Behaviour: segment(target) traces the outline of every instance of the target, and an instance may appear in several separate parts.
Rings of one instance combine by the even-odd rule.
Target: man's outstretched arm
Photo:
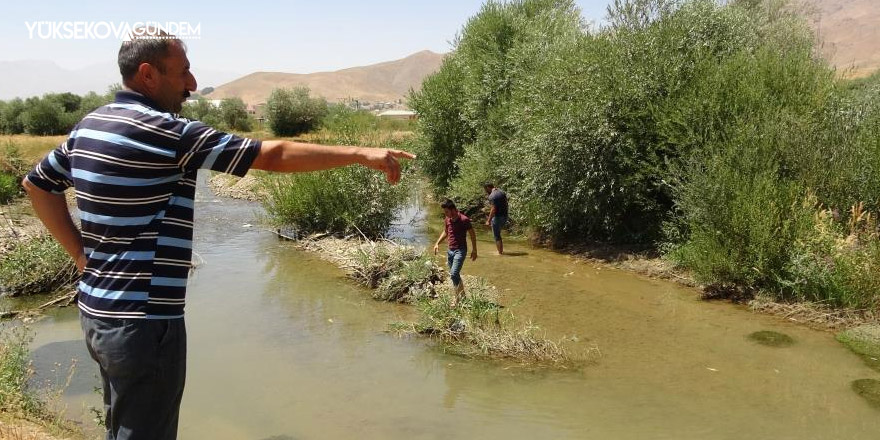
[[[83,252],[83,246],[81,234],[72,221],[65,198],[63,194],[54,194],[44,190],[31,183],[28,179],[24,179],[22,184],[26,191],[36,214],[50,232],[73,259],[79,272],[83,271],[86,262],[86,258]]]
[[[280,172],[300,172],[324,170],[355,164],[359,164],[385,173],[389,183],[396,184],[400,179],[400,166],[399,159],[415,159],[414,155],[404,151],[379,148],[375,148],[340,146],[329,146],[288,141],[263,141],[257,157],[252,164],[252,168],[269,171]]]

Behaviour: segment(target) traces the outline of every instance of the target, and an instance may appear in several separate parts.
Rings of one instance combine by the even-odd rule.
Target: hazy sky
[[[468,18],[478,11],[483,2],[476,0],[411,1],[375,0],[297,0],[285,2],[254,0],[224,3],[203,1],[44,1],[12,0],[4,4],[0,22],[0,61],[33,60],[52,60],[63,68],[74,69],[115,61],[119,39],[40,39],[35,28],[32,39],[27,24],[38,22],[105,22],[110,23],[154,21],[162,23],[183,21],[200,25],[200,39],[187,41],[190,59],[195,68],[232,72],[241,74],[260,70],[302,73],[330,70],[397,59],[424,49],[445,53],[451,48],[449,43]],[[576,0],[587,20],[602,21],[609,0]]]

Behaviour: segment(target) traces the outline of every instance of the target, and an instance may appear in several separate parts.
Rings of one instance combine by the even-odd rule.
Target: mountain
[[[64,69],[51,60],[18,60],[16,61],[0,61],[0,100],[7,100],[18,97],[25,98],[52,92],[70,92],[81,95],[92,91],[102,94],[113,84],[122,82],[116,61],[108,61],[91,65],[78,69]],[[198,80],[200,89],[206,86],[221,84],[232,80],[241,74],[205,69],[198,69],[196,65],[193,70]]]
[[[237,96],[249,104],[264,103],[273,89],[301,86],[309,87],[313,95],[321,96],[332,102],[350,98],[372,102],[392,102],[406,97],[411,88],[418,88],[425,77],[439,69],[444,55],[428,51],[422,51],[398,60],[328,72],[301,74],[274,72],[256,72],[220,86],[206,97],[213,99],[220,99]]]
[[[866,76],[880,68],[880,0],[804,0],[812,8],[814,25],[823,43],[821,50],[824,56],[841,71],[852,69],[848,72],[843,72],[845,76]]]
[[[78,94],[84,94],[90,91],[94,91],[101,94],[105,93],[111,84],[120,82],[118,68],[109,67],[105,69],[97,65],[75,70],[65,69],[51,61],[43,60],[22,60],[20,61],[0,61],[0,99],[6,100],[18,97],[24,98],[41,95],[48,92],[72,92]]]

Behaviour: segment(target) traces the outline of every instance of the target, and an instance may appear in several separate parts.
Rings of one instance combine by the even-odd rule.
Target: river
[[[218,199],[201,188],[197,202],[195,250],[201,262],[189,283],[187,311],[189,346],[187,383],[181,411],[180,439],[612,439],[880,439],[880,414],[850,389],[852,380],[879,377],[826,332],[813,330],[725,303],[702,302],[696,290],[572,258],[509,239],[506,249],[512,256],[495,257],[489,231],[480,229],[480,259],[465,264],[464,273],[487,277],[501,292],[503,301],[521,321],[530,320],[551,338],[570,337],[566,345],[572,353],[590,352],[595,361],[575,370],[530,369],[513,363],[450,356],[420,338],[401,338],[387,331],[389,323],[411,317],[410,307],[376,302],[333,266],[256,227],[259,207],[251,203]],[[34,325],[33,358],[40,382],[59,380],[72,359],[78,359],[75,372],[61,399],[68,416],[93,426],[87,406],[99,406],[97,370],[85,350],[75,308],[59,309]],[[761,329],[785,333],[796,340],[791,347],[775,348],[756,344],[746,336]],[[422,244],[433,240],[440,220],[432,217],[432,227],[404,226],[399,234]]]

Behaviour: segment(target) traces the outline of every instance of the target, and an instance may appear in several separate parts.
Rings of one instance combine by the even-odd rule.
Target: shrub
[[[77,277],[76,267],[59,243],[50,236],[43,236],[16,243],[10,252],[5,255],[0,265],[0,291],[4,295],[14,296],[47,293],[71,284]]]
[[[6,172],[0,171],[0,204],[5,204],[18,197],[21,193],[20,180],[15,176]]]
[[[381,236],[387,231],[395,214],[403,205],[406,199],[407,184],[388,185],[383,174],[361,166],[351,166],[321,172],[265,175],[261,183],[267,195],[264,205],[271,221],[277,225],[292,226],[302,233],[329,232],[339,234],[356,234],[360,232],[372,238]]]
[[[269,120],[270,128],[276,136],[294,136],[316,129],[328,111],[327,101],[322,98],[310,98],[309,89],[304,87],[289,89],[274,89],[266,102],[266,113]]]
[[[788,273],[783,291],[794,299],[826,303],[835,306],[844,306],[874,310],[880,303],[880,244],[876,219],[871,213],[865,212],[862,205],[853,206],[846,227],[833,219],[837,216],[833,210],[824,209],[814,215],[810,233],[803,234],[789,251],[790,257],[786,268]]]
[[[17,98],[7,102],[0,111],[0,131],[6,134],[20,134],[24,132],[24,127],[21,116],[25,109],[24,103],[21,99]]]
[[[55,135],[62,134],[69,130],[72,126],[67,125],[69,121],[66,121],[64,117],[64,109],[60,103],[45,99],[33,98],[26,101],[27,108],[21,115],[21,120],[25,133],[33,135]]]
[[[435,189],[441,191],[447,188],[451,179],[457,174],[456,160],[463,154],[465,145],[474,141],[475,136],[474,131],[461,116],[463,106],[464,92],[461,79],[463,74],[457,55],[453,53],[445,57],[440,69],[425,79],[419,91],[411,94],[408,102],[419,115],[418,127],[421,141],[417,146],[416,151],[419,157],[418,165],[429,178]]]
[[[25,326],[9,329],[4,326],[0,343],[0,409],[4,412],[29,416],[36,416],[43,415],[45,407],[35,391],[28,389],[28,383],[33,375],[33,371],[31,367],[29,345],[33,338]]]
[[[181,111],[181,116],[191,120],[197,120],[207,125],[214,127],[220,127],[223,122],[223,117],[219,108],[213,105],[210,101],[203,97],[199,96],[195,102],[189,102],[185,103]]]
[[[321,122],[321,128],[325,129],[341,137],[349,137],[353,134],[358,134],[379,129],[379,118],[371,112],[364,110],[355,110],[343,104],[335,104],[328,107],[328,111]]]
[[[228,98],[221,101],[219,109],[220,115],[225,126],[230,130],[251,131],[251,122],[247,111],[247,107],[243,101],[239,98]]]
[[[9,141],[3,148],[3,154],[0,158],[0,204],[8,203],[21,194],[22,190],[20,182],[30,169],[30,165],[22,158],[17,145]]]

